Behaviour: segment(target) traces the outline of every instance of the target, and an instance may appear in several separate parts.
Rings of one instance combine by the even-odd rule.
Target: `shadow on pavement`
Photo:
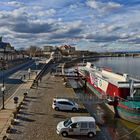
[[[28,104],[23,102],[22,105],[24,106],[28,106]]]
[[[21,106],[20,109],[25,110],[29,109],[28,108]]]
[[[28,96],[25,98],[33,99],[37,99],[39,97],[32,97]]]
[[[19,111],[19,114],[24,115],[28,115],[26,116],[30,115],[34,115],[31,113],[27,113],[23,111]]]
[[[30,102],[30,100],[24,99],[24,102]]]
[[[31,112],[29,112],[33,114],[31,115],[48,115],[46,113],[42,113],[41,111],[41,113]]]
[[[88,138],[88,136],[83,136],[81,135],[77,136],[73,135],[75,136],[72,135],[67,137],[72,139],[76,140],[74,139],[79,140],[96,140],[96,136],[92,138]]]
[[[76,112],[83,113],[88,113],[87,109],[83,108],[79,108],[79,111]]]
[[[65,115],[53,114],[54,119],[55,118],[59,118],[66,119],[67,117]]]
[[[30,122],[34,122],[35,120],[27,118],[28,117],[18,116],[18,119],[23,121]]]
[[[15,134],[21,134],[23,132],[16,130],[18,129],[12,128],[10,133]],[[9,139],[8,138],[8,140],[9,140]]]
[[[87,109],[83,108],[78,108],[80,109],[76,111],[68,110],[61,110],[58,112],[62,112],[73,113],[88,113]]]

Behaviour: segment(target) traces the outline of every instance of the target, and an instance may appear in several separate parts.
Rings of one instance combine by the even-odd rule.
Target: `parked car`
[[[54,98],[53,101],[52,108],[56,110],[56,111],[61,110],[69,110],[74,111],[74,112],[78,110],[78,104],[74,102],[67,99],[58,99]]]
[[[77,117],[73,117],[65,121],[59,122],[57,126],[57,134],[60,134],[65,137],[69,135],[87,135],[89,137],[94,137],[92,136],[96,135],[96,126],[95,119],[93,117],[83,116],[79,116]]]

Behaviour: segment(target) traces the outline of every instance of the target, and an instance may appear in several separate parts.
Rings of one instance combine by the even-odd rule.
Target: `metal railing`
[[[36,84],[38,87],[38,82],[41,81],[42,77],[44,74],[47,68],[51,63],[51,60],[47,62],[40,71],[39,74],[38,72],[36,77],[37,78],[35,78],[33,83],[31,87],[35,86]]]

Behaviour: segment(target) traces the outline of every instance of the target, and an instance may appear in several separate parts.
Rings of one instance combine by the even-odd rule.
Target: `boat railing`
[[[128,81],[118,81],[119,84],[126,84],[126,83],[130,84],[130,82]],[[138,79],[137,82],[136,80],[134,84],[140,84],[140,81]]]
[[[133,97],[128,96],[128,98],[126,99],[119,97],[118,98],[120,103],[121,101],[124,105],[128,105],[128,101],[129,103],[129,107],[131,108],[135,108],[139,107],[139,103],[135,102],[135,105],[133,101],[138,101],[140,100],[136,100],[136,98],[131,98]],[[140,95],[139,97],[136,97],[139,99],[140,99]]]
[[[129,101],[129,107],[132,108],[139,108],[139,103],[135,102],[135,104],[132,102],[135,101],[140,101],[140,100],[135,100],[135,98],[130,98],[132,97],[125,99],[118,96],[115,97],[117,97],[119,102],[122,103],[124,103],[122,104],[127,106]],[[107,95],[105,96],[107,97],[104,97],[105,100],[108,101],[114,101],[114,97]],[[139,97],[136,98],[140,99],[140,95]],[[105,99],[105,98],[106,98],[107,99]]]

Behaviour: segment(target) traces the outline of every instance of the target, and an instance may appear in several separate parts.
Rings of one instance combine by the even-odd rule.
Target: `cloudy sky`
[[[0,36],[3,36],[3,40],[6,42],[10,42],[16,48],[27,47],[31,45],[43,46],[48,44],[58,46],[63,44],[67,44],[75,46],[79,49],[95,51],[135,51],[140,50],[140,0],[0,0]]]

